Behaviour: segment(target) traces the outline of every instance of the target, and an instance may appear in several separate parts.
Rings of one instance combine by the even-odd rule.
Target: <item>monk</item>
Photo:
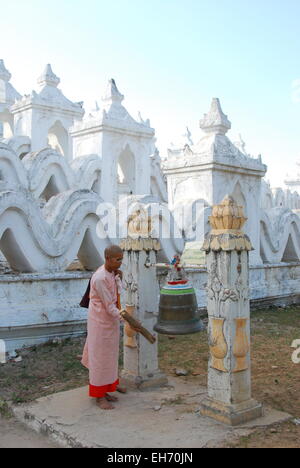
[[[118,372],[119,349],[120,335],[120,305],[118,298],[121,291],[121,278],[122,274],[119,269],[123,260],[123,250],[118,246],[114,245],[109,247],[105,250],[105,264],[98,269],[92,277],[91,281],[90,298],[88,318],[88,334],[82,357],[82,364],[89,369],[89,396],[96,399],[100,408],[104,410],[110,410],[115,408],[111,402],[115,402],[119,399],[109,393],[117,390],[122,393],[126,393],[126,388],[119,387]]]

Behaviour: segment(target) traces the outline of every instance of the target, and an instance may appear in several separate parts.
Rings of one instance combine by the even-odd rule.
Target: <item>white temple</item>
[[[82,333],[86,314],[78,305],[91,271],[96,269],[103,261],[103,251],[108,244],[120,240],[112,236],[103,238],[97,234],[105,225],[97,210],[99,204],[110,203],[120,215],[122,203],[133,205],[138,202],[146,207],[155,202],[161,211],[157,216],[162,225],[169,218],[176,221],[178,210],[183,207],[190,215],[171,237],[161,236],[161,260],[170,260],[174,253],[182,253],[186,242],[193,240],[193,233],[198,229],[204,234],[209,229],[208,220],[212,206],[221,202],[226,195],[231,195],[245,210],[247,218],[246,230],[255,249],[251,254],[251,298],[259,304],[296,302],[300,300],[300,176],[286,181],[288,189],[273,189],[264,180],[267,170],[260,157],[254,158],[247,154],[243,140],[233,144],[227,136],[231,123],[222,110],[218,99],[213,99],[211,108],[199,123],[203,134],[194,139],[189,130],[179,139],[179,145],[172,145],[166,158],[162,161],[155,143],[155,131],[147,120],[130,116],[123,104],[124,98],[113,79],[109,81],[100,105],[86,115],[82,103],[74,103],[67,99],[59,87],[60,81],[49,64],[38,80],[39,89],[22,97],[10,82],[12,76],[0,60],[0,116],[2,136],[0,140],[0,247],[2,262],[0,278],[0,338],[9,342],[11,351],[25,344],[38,343],[52,336],[66,336]],[[205,307],[205,265],[189,273],[198,293],[199,306]],[[70,268],[75,258],[78,262],[80,269]]]
[[[300,194],[300,158],[296,163],[296,167],[293,175],[288,175],[285,181],[285,185],[287,186],[289,190],[297,193]],[[298,197],[297,196],[298,204],[297,208],[300,209],[300,205]]]

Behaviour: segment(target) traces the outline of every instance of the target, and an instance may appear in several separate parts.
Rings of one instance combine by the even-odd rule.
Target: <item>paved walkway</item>
[[[13,418],[8,420],[6,419],[0,418],[0,448],[57,448],[57,446],[50,440],[46,437],[31,430],[26,426]]]
[[[113,411],[102,411],[95,405],[95,401],[88,397],[88,391],[86,387],[56,394],[42,398],[31,404],[15,407],[14,412],[17,417],[31,427],[46,434],[56,443],[66,447],[148,448],[186,448],[218,446],[236,436],[247,435],[256,427],[263,427],[286,420],[289,416],[284,413],[266,409],[265,417],[238,428],[231,428],[199,415],[198,409],[201,401],[206,396],[206,390],[190,383],[186,383],[180,378],[170,380],[170,386],[165,388],[145,391],[131,391],[125,395],[118,394],[120,400]]]

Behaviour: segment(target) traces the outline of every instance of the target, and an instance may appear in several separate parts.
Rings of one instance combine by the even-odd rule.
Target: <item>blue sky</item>
[[[292,83],[300,79],[300,0],[110,0],[51,0],[0,0],[2,22],[0,32],[0,55],[13,75],[12,82],[20,93],[27,93],[37,88],[36,80],[47,63],[51,63],[54,71],[61,79],[61,88],[69,99],[86,101],[87,108],[96,99],[100,101],[108,79],[113,77],[126,99],[124,104],[134,117],[141,111],[143,118],[150,118],[152,126],[156,129],[159,149],[163,155],[169,143],[178,139],[188,125],[196,142],[202,136],[197,122],[209,108],[212,97],[219,97],[224,111],[232,122],[232,129],[228,136],[234,141],[240,132],[247,145],[247,150],[255,155],[262,153],[263,161],[269,166],[268,177],[274,185],[279,185],[288,170],[293,171],[293,164],[300,156],[300,91],[296,99],[292,99]]]

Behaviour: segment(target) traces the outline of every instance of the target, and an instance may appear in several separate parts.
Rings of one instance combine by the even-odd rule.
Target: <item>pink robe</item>
[[[104,265],[96,271],[91,280],[90,299],[88,318],[88,333],[86,342],[83,353],[82,364],[89,369],[90,391],[90,396],[95,397],[101,397],[108,391],[115,391],[118,380],[118,372],[120,329],[120,312],[117,306],[117,292],[121,290],[121,280],[112,273],[108,272]],[[103,387],[98,389],[94,387]]]

